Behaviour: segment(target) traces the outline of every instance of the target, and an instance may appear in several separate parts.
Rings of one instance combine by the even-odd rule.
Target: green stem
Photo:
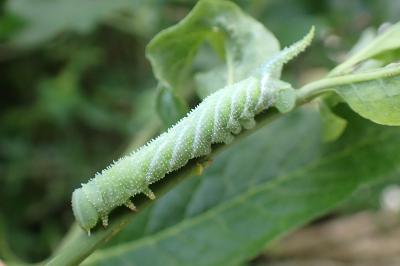
[[[335,87],[348,84],[362,82],[377,79],[400,75],[400,66],[396,66],[394,67],[388,67],[377,70],[367,72],[351,74],[338,77],[327,78],[310,83],[297,90],[297,100],[299,104],[307,102],[319,95],[327,91],[331,91]]]

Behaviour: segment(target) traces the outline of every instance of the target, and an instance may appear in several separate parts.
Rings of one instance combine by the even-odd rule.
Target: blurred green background
[[[26,261],[38,261],[47,257],[57,246],[73,221],[70,205],[70,196],[74,188],[126,151],[130,147],[141,143],[154,134],[162,127],[156,107],[157,85],[148,62],[145,57],[145,46],[157,32],[179,21],[192,8],[196,1],[158,0],[10,0],[1,2],[0,33],[0,253],[9,257],[17,256]],[[318,28],[319,36],[310,52],[302,60],[298,60],[287,69],[286,79],[303,82],[322,75],[339,61],[358,39],[362,31],[370,26],[377,27],[386,21],[395,22],[399,20],[400,1],[394,0],[331,0],[327,1],[311,0],[237,0],[238,4],[247,12],[265,24],[277,37],[283,45],[289,44],[313,24]],[[198,99],[194,96],[188,101],[195,104]]]

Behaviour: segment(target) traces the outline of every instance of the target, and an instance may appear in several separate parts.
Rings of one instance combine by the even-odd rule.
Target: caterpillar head
[[[72,207],[74,215],[75,216],[78,223],[82,228],[88,232],[90,232],[90,229],[94,227],[99,219],[99,215],[95,208],[89,201],[83,191],[82,188],[79,188],[74,191],[72,195]]]

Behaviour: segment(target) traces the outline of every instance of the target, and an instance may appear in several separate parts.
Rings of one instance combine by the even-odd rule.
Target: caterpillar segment
[[[73,192],[72,197],[72,208],[78,224],[89,233],[92,228],[101,220],[105,228],[108,224],[108,215],[115,208],[123,205],[132,210],[137,209],[130,199],[141,192],[153,200],[155,196],[148,186],[161,179],[167,174],[182,167],[191,159],[207,155],[211,152],[211,145],[217,143],[230,143],[236,135],[240,133],[242,129],[250,129],[255,126],[254,117],[274,105],[281,112],[291,111],[295,104],[295,91],[289,84],[279,80],[279,75],[282,65],[304,50],[310,43],[314,32],[314,28],[300,41],[284,49],[264,65],[259,73],[244,80],[219,90],[209,96],[175,125],[167,131],[134,152],[120,159]]]

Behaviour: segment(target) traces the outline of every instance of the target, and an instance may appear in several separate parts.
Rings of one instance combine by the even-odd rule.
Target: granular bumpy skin
[[[82,186],[74,191],[72,197],[72,206],[76,220],[83,229],[89,232],[97,223],[101,219],[104,226],[108,225],[108,214],[118,206],[125,205],[134,211],[135,207],[129,199],[137,194],[143,193],[152,199],[156,198],[150,189],[149,185],[161,179],[167,174],[182,167],[191,159],[207,155],[211,152],[211,145],[217,143],[230,143],[236,135],[244,129],[249,129],[255,126],[254,116],[274,105],[281,112],[289,112],[295,106],[295,92],[289,84],[279,80],[280,70],[283,64],[287,62],[305,49],[311,42],[314,30],[312,29],[303,39],[289,47],[284,49],[262,66],[259,73],[242,81],[226,87],[210,95],[186,116],[170,129],[131,154],[120,159]]]

